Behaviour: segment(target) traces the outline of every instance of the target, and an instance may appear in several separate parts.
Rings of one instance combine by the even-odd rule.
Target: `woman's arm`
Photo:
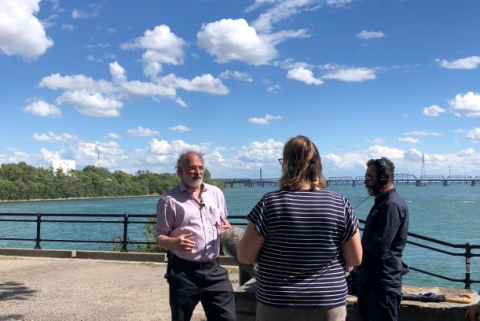
[[[346,266],[350,267],[357,266],[361,264],[363,252],[361,244],[360,235],[358,228],[356,233],[347,241],[341,245],[341,253],[346,265]]]
[[[239,263],[246,264],[252,264],[256,262],[258,254],[264,242],[264,238],[256,233],[254,225],[250,222],[249,222],[246,230],[243,236],[238,245],[237,259]]]

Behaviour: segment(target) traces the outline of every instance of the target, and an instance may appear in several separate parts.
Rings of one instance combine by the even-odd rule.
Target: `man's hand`
[[[224,218],[222,217],[219,218],[221,219],[220,234],[221,234],[226,231],[230,229],[231,227],[230,223]]]
[[[471,321],[480,321],[480,305],[476,304],[469,307],[468,308],[465,314],[465,319],[467,319],[467,318]]]
[[[188,234],[183,234],[175,238],[174,246],[171,250],[189,251],[193,251],[191,250],[196,246],[196,242],[192,240],[188,239],[196,234],[192,233],[186,233]]]

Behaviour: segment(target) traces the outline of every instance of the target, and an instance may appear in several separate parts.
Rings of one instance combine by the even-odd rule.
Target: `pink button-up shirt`
[[[182,251],[172,250],[171,252],[177,256],[184,259],[201,262],[212,261],[219,255],[220,243],[220,230],[221,222],[220,217],[227,218],[227,211],[224,196],[221,190],[215,186],[203,183],[201,197],[202,203],[195,199],[182,181],[181,183],[160,198],[157,205],[156,237],[163,235],[171,237],[177,237],[182,234],[195,233],[190,239],[196,242],[196,246],[190,251]]]

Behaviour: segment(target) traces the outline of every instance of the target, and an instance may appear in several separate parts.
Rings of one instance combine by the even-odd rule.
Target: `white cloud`
[[[171,155],[176,157],[181,153],[186,150],[194,150],[199,152],[203,151],[201,147],[197,145],[191,145],[186,143],[182,140],[174,140],[170,143],[164,139],[160,141],[155,138],[154,137],[150,143],[150,152],[155,154],[166,155]]]
[[[109,133],[105,136],[110,139],[114,139],[116,140],[121,138],[121,136],[115,133]]]
[[[106,93],[116,91],[116,90],[112,83],[106,81],[102,79],[98,81],[93,80],[92,78],[81,75],[66,76],[62,76],[57,73],[43,78],[38,85],[40,87],[46,87],[53,90],[61,89],[68,90],[86,90],[94,92],[101,92]]]
[[[249,119],[248,121],[251,123],[261,125],[265,125],[270,124],[270,121],[273,120],[280,120],[283,118],[280,116],[275,116],[268,114],[266,114],[265,117],[260,118],[254,117]]]
[[[138,81],[128,81],[130,82],[125,82],[120,85],[125,91],[126,93],[134,95],[155,97],[158,96],[165,98],[174,99],[176,96],[176,92],[175,88],[165,86],[158,84],[144,82]]]
[[[382,145],[386,143],[387,142],[383,139],[377,138],[375,139],[374,139],[371,141],[368,140],[368,142],[369,142],[374,145]]]
[[[32,137],[35,141],[48,142],[65,143],[73,140],[77,140],[77,137],[73,135],[67,133],[55,134],[54,132],[50,132],[46,134],[40,134],[34,133]]]
[[[205,50],[212,55],[215,56],[218,63],[225,63],[236,60],[244,62],[248,64],[257,65],[261,65],[266,64],[277,56],[277,52],[273,45],[265,40],[257,34],[256,30],[252,27],[243,19],[222,19],[222,20],[202,25],[201,31],[197,33],[197,42],[199,47]]]
[[[273,25],[303,11],[311,11],[316,10],[320,7],[318,0],[282,0],[280,1],[257,1],[246,9],[247,11],[251,11],[264,4],[272,4],[273,6],[260,15],[256,20],[252,22],[252,26],[258,31],[262,33],[272,33]]]
[[[281,86],[277,84],[273,84],[270,80],[266,79],[262,79],[262,85],[263,83],[266,87],[267,92],[272,93],[274,93],[279,91],[283,88]]]
[[[326,0],[326,4],[331,5],[329,6],[337,7],[346,6],[346,5],[351,3],[354,0]]]
[[[469,131],[466,137],[475,143],[480,143],[480,128],[478,127]]]
[[[54,45],[53,40],[47,36],[44,27],[35,15],[39,12],[39,4],[40,0],[17,0],[13,1],[0,1],[0,50],[8,56],[15,55],[21,56],[25,61],[34,60],[44,54],[48,49]]]
[[[169,126],[169,130],[177,132],[182,132],[180,133],[187,132],[191,131],[191,129],[185,126],[181,125],[176,125],[178,126],[170,127]]]
[[[170,74],[168,75],[157,79],[158,82],[165,85],[171,86],[182,89],[188,91],[204,92],[204,93],[216,95],[225,95],[229,93],[228,88],[224,85],[220,79],[214,77],[210,74],[204,74],[204,75],[195,77],[191,80],[186,79],[178,77],[174,74]]]
[[[464,114],[468,117],[480,117],[480,93],[469,92],[465,94],[457,94],[454,99],[449,100],[448,103],[453,107],[449,110],[457,116]]]
[[[144,36],[137,38],[134,42],[124,44],[120,47],[125,50],[132,49],[146,49],[145,53],[142,56],[144,67],[144,74],[148,76],[156,76],[162,69],[161,64],[164,63],[168,64],[179,65],[183,63],[184,55],[184,47],[186,44],[183,39],[178,37],[172,32],[168,26],[164,25],[160,25],[151,30],[145,31]]]
[[[109,64],[110,73],[112,77],[112,79],[115,84],[119,84],[124,83],[127,79],[125,75],[125,69],[121,66],[119,65],[117,61],[114,62]]]
[[[78,19],[88,19],[98,17],[101,9],[103,7],[99,4],[97,3],[93,3],[88,6],[89,11],[81,10],[77,9],[73,9],[71,15],[73,20]]]
[[[269,139],[265,142],[261,142],[255,141],[251,143],[247,146],[243,146],[241,150],[236,154],[235,158],[243,162],[259,162],[268,161],[272,162],[277,161],[282,152],[283,146],[283,142],[278,142],[272,139]]]
[[[439,137],[442,135],[436,132],[420,131],[411,131],[404,134],[406,136],[426,136]]]
[[[92,55],[88,55],[87,58],[88,61],[95,62],[102,62],[102,59],[98,58],[96,58],[96,57]]]
[[[480,64],[480,57],[478,56],[471,56],[469,57],[455,60],[450,62],[446,60],[442,60],[438,59],[435,61],[440,64],[441,67],[449,69],[476,69]]]
[[[385,35],[383,32],[379,31],[369,31],[363,30],[355,36],[359,37],[357,38],[366,39],[370,39],[381,38],[385,36]]]
[[[102,117],[117,117],[120,115],[119,110],[123,107],[123,103],[113,97],[105,97],[100,93],[90,93],[83,90],[81,91],[66,91],[56,100],[58,104],[69,104],[74,105],[76,110],[80,113],[87,116]]]
[[[430,105],[432,106],[423,109],[423,115],[433,117],[438,117],[440,114],[445,112],[446,110],[436,105]]]
[[[456,129],[455,128],[454,133],[463,133],[466,131],[464,129],[460,128]]]
[[[375,70],[370,68],[361,67],[359,68],[344,68],[334,69],[334,71],[328,73],[321,78],[325,79],[334,79],[347,82],[363,82],[363,81],[376,79]]]
[[[398,141],[410,144],[417,144],[419,141],[419,139],[411,137],[402,137],[398,138]]]
[[[159,131],[153,130],[139,126],[139,127],[127,130],[127,133],[131,136],[141,136],[145,137],[158,136],[160,135]]]
[[[303,82],[310,85],[314,84],[315,85],[321,85],[323,84],[323,80],[314,77],[313,72],[310,70],[303,67],[297,67],[299,68],[292,69],[288,71],[287,78]]]
[[[250,75],[249,75],[246,73],[237,71],[225,70],[225,71],[221,73],[218,77],[222,79],[233,79],[241,81],[250,82],[254,81],[253,80]]]
[[[306,69],[311,69],[315,68],[315,66],[311,64],[305,62],[295,61],[296,60],[292,58],[288,58],[283,61],[274,61],[272,64],[275,66],[279,66],[279,67],[287,70],[294,69],[299,67],[303,67]]]
[[[61,110],[56,106],[48,103],[44,101],[40,100],[41,101],[36,101],[27,106],[22,109],[24,112],[33,114],[40,117],[50,117],[54,118],[59,117],[62,115]]]
[[[468,149],[461,150],[458,154],[459,157],[472,157],[476,155],[476,153],[474,149],[472,148],[466,148]]]
[[[73,31],[75,28],[75,26],[70,24],[62,24],[61,27],[62,30],[69,31]]]

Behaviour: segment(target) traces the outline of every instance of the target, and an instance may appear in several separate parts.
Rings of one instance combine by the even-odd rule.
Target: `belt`
[[[186,260],[172,254],[170,254],[170,260],[174,267],[175,266],[179,266],[186,267],[197,270],[206,270],[214,267],[218,265],[218,264],[217,260],[209,261],[205,262],[201,262]]]

